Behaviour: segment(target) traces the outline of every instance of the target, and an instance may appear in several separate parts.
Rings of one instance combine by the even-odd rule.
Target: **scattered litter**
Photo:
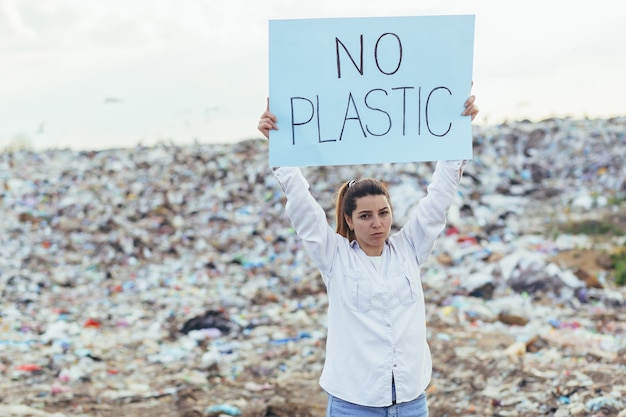
[[[324,358],[327,298],[319,274],[307,257],[284,212],[282,194],[267,165],[267,141],[253,140],[231,145],[160,146],[92,152],[59,151],[0,153],[0,415],[70,417],[56,412],[73,399],[111,407],[132,402],[181,403],[210,415],[244,415],[256,407],[270,407],[290,416],[289,406],[322,416],[326,397],[317,384]],[[475,158],[468,165],[448,223],[422,273],[434,372],[428,395],[432,415],[584,415],[603,411],[623,415],[626,392],[626,288],[615,285],[607,256],[614,248],[626,246],[626,171],[622,156],[626,153],[625,118],[606,120],[558,120],[474,128]],[[422,194],[434,167],[428,163],[304,169],[313,191],[333,218],[332,192],[344,179],[370,176],[387,180],[399,223]]]

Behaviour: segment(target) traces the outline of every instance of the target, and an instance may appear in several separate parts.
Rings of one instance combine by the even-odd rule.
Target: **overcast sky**
[[[313,2],[289,0],[0,0],[0,148],[16,141],[25,141],[37,148],[69,146],[78,149],[96,149],[154,143],[159,141],[224,143],[257,137],[256,125],[268,92],[268,19],[459,14],[476,15],[473,79],[481,111],[476,123],[485,125],[526,118],[537,120],[548,117],[607,117],[626,114],[626,1],[533,0],[519,1],[487,0],[320,0]]]

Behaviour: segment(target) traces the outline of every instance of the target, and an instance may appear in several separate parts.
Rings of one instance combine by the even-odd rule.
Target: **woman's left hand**
[[[475,99],[476,99],[474,95],[471,95],[466,101],[464,104],[465,108],[462,114],[464,116],[471,116],[471,120],[473,121],[479,112],[479,108],[475,103]]]

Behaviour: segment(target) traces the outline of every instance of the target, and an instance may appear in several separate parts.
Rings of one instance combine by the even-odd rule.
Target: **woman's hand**
[[[475,96],[471,95],[466,101],[464,104],[465,108],[462,114],[464,116],[471,116],[471,120],[473,121],[478,113],[479,113],[479,108],[475,103]]]
[[[277,123],[277,119],[275,115],[269,110],[269,97],[267,101],[266,109],[261,116],[258,125],[258,130],[269,140],[269,130],[278,130]]]

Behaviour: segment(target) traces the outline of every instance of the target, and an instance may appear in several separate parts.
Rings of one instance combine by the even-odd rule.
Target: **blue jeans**
[[[404,403],[400,403],[385,407],[372,407],[357,405],[340,399],[329,394],[326,417],[428,417],[428,408],[425,393],[422,393],[419,397],[412,401]],[[393,395],[395,400],[395,389]]]

